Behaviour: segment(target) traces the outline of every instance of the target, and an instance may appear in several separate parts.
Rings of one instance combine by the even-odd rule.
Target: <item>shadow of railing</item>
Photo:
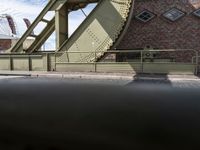
[[[152,89],[156,86],[161,88],[166,87],[172,87],[172,85],[171,81],[168,77],[168,74],[136,74],[135,76],[134,74],[133,81],[129,82],[126,86],[135,87],[148,88],[152,88]]]

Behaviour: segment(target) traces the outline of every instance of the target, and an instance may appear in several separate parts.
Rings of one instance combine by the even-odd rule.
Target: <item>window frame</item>
[[[142,11],[135,16],[136,19],[144,23],[146,23],[150,21],[156,17],[156,16],[157,15],[152,12],[146,9]],[[146,20],[145,20],[139,17],[144,13],[145,13],[145,12],[150,14],[152,16]]]
[[[164,18],[170,21],[175,22],[184,17],[186,14],[185,12],[175,7],[172,8],[168,10],[164,13],[162,15]],[[181,15],[180,16],[175,18],[175,19],[169,17],[168,18],[166,14],[167,14],[173,11],[173,10],[177,10],[176,11],[181,13]]]
[[[199,18],[200,18],[200,12],[200,8],[196,10],[193,12],[193,15]],[[197,13],[198,11],[199,13],[199,14]]]

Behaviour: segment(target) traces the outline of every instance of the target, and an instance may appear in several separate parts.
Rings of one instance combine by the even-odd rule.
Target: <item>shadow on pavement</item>
[[[133,78],[135,79],[133,81],[127,84],[127,86],[131,86],[131,87],[135,86],[138,87],[142,87],[151,86],[153,89],[155,85],[156,86],[164,87],[168,86],[166,87],[170,86],[171,88],[172,84],[169,78],[168,79],[168,74],[136,74],[136,76],[135,74]]]
[[[137,76],[134,82],[127,86],[120,86],[94,83],[64,82],[61,80],[55,80],[25,79],[0,81],[0,140],[0,149],[5,150],[63,150],[72,149],[105,150],[109,149],[120,150],[128,150],[132,149],[143,150],[151,149],[156,150],[164,150],[193,149],[190,147],[200,147],[199,139],[200,131],[200,100],[199,102],[200,93],[198,89],[176,89],[170,88],[170,82],[166,80],[165,86],[145,86],[138,81]],[[140,84],[144,86],[131,86]]]

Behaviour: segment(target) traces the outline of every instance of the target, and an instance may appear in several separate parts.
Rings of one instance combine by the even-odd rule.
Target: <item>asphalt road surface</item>
[[[45,78],[15,77],[0,77],[0,149],[5,150],[51,150],[86,149],[100,150],[104,149],[123,150],[129,149],[144,150],[150,149],[157,150],[199,149],[200,145],[200,86],[200,81],[181,81],[159,80],[97,80]]]

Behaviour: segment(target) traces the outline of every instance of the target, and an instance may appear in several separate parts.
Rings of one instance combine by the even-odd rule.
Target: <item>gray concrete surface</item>
[[[34,83],[45,83],[50,82],[55,83],[76,84],[95,84],[108,85],[125,86],[142,88],[143,87],[148,87],[152,88],[156,86],[164,87],[179,88],[200,88],[200,79],[194,76],[186,76],[174,76],[170,77],[162,76],[150,76],[146,75],[142,76],[132,76],[134,77],[128,76],[114,75],[85,75],[81,76],[78,74],[75,75],[71,74],[67,78],[65,73],[65,76],[61,77],[48,74],[49,75],[41,76],[23,76],[19,75],[15,76],[8,75],[10,76],[1,75],[0,78],[0,84],[7,82],[8,83],[13,83],[17,82],[25,83],[23,82],[29,83],[27,82]]]
[[[52,78],[79,79],[85,79],[104,80],[134,80],[138,79],[145,80],[161,80],[180,81],[200,81],[200,79],[198,76],[192,75],[169,75],[159,74],[161,75],[155,74],[143,74],[137,75],[139,74],[123,73],[103,73],[85,72],[42,72],[24,71],[0,71],[0,77],[3,76],[18,76],[35,77]]]

